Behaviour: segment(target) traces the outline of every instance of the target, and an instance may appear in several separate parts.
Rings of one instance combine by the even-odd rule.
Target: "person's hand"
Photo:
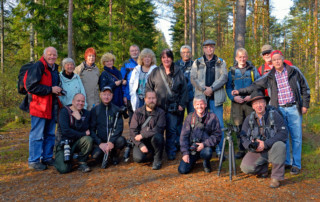
[[[231,93],[233,96],[238,95],[239,95],[239,91],[237,90],[233,90]]]
[[[123,80],[117,80],[119,81],[115,81],[116,86],[117,86],[121,85],[122,81]]]
[[[306,114],[308,110],[308,108],[304,107],[302,107],[301,112],[302,110],[302,114]]]
[[[114,148],[114,144],[111,142],[107,142],[107,151],[109,152]]]
[[[72,111],[72,115],[76,120],[80,120],[81,119],[81,115],[80,115],[79,111],[75,110],[76,111]]]
[[[204,92],[205,95],[209,97],[212,95],[213,91],[211,87],[206,87],[208,86],[205,87],[206,89]]]
[[[184,155],[182,158],[182,160],[186,163],[190,163],[190,159],[189,155]]]
[[[127,98],[125,96],[123,99],[125,105],[127,106]]]
[[[107,143],[101,143],[100,145],[99,143],[99,147],[105,154],[107,151]]]
[[[87,130],[86,132],[86,136],[90,136],[90,130]]]
[[[183,111],[185,109],[179,105],[178,108],[179,111]]]
[[[234,101],[240,104],[242,104],[244,101],[245,100],[240,97],[242,96],[235,96],[234,99]]]
[[[258,152],[262,152],[263,151],[265,146],[264,145],[264,141],[258,139],[255,141],[259,142],[258,148],[255,150]]]
[[[139,134],[135,136],[135,140],[137,141],[141,141],[142,137],[143,138],[141,134]]]
[[[140,148],[141,152],[146,153],[148,153],[148,150],[146,146],[143,146]]]
[[[244,101],[248,102],[250,100],[251,96],[246,96],[244,99]]]
[[[199,152],[204,148],[204,144],[202,143],[195,143],[198,145],[197,150]]]
[[[122,85],[127,85],[127,80],[122,80]]]
[[[58,86],[53,86],[52,89],[52,93],[55,94],[59,94],[61,91],[63,89]]]

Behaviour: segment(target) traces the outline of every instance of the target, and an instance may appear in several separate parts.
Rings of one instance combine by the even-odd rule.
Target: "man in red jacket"
[[[44,51],[43,55],[37,63],[26,72],[24,79],[25,88],[28,92],[30,102],[29,109],[31,117],[31,130],[29,136],[29,156],[28,160],[29,168],[37,170],[45,170],[48,165],[52,166],[54,162],[53,158],[53,149],[55,141],[55,133],[56,123],[55,118],[57,114],[57,95],[59,95],[62,89],[58,86],[59,82],[58,67],[55,63],[58,56],[57,51],[54,47],[47,47]]]

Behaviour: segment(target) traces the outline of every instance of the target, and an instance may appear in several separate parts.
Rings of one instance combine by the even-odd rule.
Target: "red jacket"
[[[34,66],[29,69],[26,73],[24,77],[24,83],[25,87],[32,98],[29,105],[30,115],[42,118],[48,119],[52,119],[52,76],[50,71],[46,62],[42,56],[39,61],[34,64]]]

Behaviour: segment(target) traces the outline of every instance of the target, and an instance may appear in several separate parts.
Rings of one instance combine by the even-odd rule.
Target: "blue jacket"
[[[231,94],[232,90],[237,90],[241,88],[244,88],[249,86],[253,83],[251,75],[251,71],[253,70],[254,80],[255,82],[259,77],[260,79],[260,75],[259,73],[255,67],[251,62],[247,61],[247,65],[245,73],[243,75],[238,67],[237,62],[233,67],[235,68],[234,81],[233,80],[231,71],[232,67],[230,67],[230,69],[228,73],[228,80],[226,86],[226,91],[228,96],[231,101],[234,101],[234,96]]]
[[[187,84],[188,100],[187,102],[192,102],[194,97],[194,88],[192,84],[191,83],[190,77],[191,69],[193,62],[192,60],[185,62],[181,59],[175,62],[175,64],[179,66],[180,66],[180,68],[183,72],[186,79]]]
[[[63,106],[69,105],[72,104],[72,101],[75,94],[80,93],[84,95],[86,99],[86,93],[83,85],[79,75],[75,74],[73,76],[71,79],[66,78],[61,72],[59,75],[60,79],[60,83],[61,82],[59,86],[64,89],[67,93],[67,94],[63,96],[59,96],[59,99]],[[85,103],[85,107],[83,108],[87,109],[87,101]]]
[[[118,86],[116,86],[115,81],[122,80],[122,77],[120,71],[118,70],[113,66],[113,69],[107,68],[109,67],[104,67],[104,70],[106,70],[102,72],[99,78],[99,85],[100,91],[104,88],[102,87],[108,86],[112,88],[113,92],[113,96],[112,103],[119,107],[123,106],[124,105],[123,102],[122,85]]]
[[[123,79],[128,81],[126,85],[122,85],[123,96],[127,98],[127,100],[131,100],[129,86],[129,82],[131,77],[132,71],[138,64],[137,63],[134,59],[130,58],[129,60],[125,61],[123,66],[121,68],[121,74]],[[128,74],[126,76],[126,74],[128,70]]]

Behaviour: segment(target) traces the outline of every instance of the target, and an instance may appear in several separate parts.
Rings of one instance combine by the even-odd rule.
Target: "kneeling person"
[[[60,110],[59,119],[59,123],[61,131],[61,140],[56,149],[55,154],[55,161],[54,166],[61,174],[71,172],[72,168],[72,158],[74,152],[78,152],[79,169],[83,172],[89,172],[90,170],[86,163],[88,156],[92,149],[92,139],[90,136],[89,126],[90,120],[90,113],[84,109],[85,101],[85,97],[82,93],[77,93],[74,97],[72,101],[72,105],[66,106]]]
[[[113,92],[111,87],[107,86],[102,89],[100,93],[101,103],[92,109],[91,114],[90,131],[94,141],[94,146],[92,156],[96,161],[102,160],[103,154],[110,152],[114,166],[119,163],[119,156],[120,152],[124,147],[126,143],[126,139],[122,136],[123,128],[123,120],[121,114],[119,115],[116,126],[114,130],[114,134],[109,139],[109,135],[111,135],[111,131],[114,126],[115,119],[118,112],[120,113],[120,108],[112,103],[111,103],[113,96]]]
[[[250,151],[243,157],[240,167],[243,172],[247,174],[257,174],[258,176],[266,178],[268,175],[268,165],[270,161],[272,164],[272,170],[270,188],[276,188],[280,186],[280,182],[279,181],[284,179],[285,167],[284,165],[286,157],[286,147],[285,143],[287,139],[288,132],[284,121],[281,115],[277,111],[266,104],[269,100],[269,97],[265,97],[261,91],[254,91],[251,95],[251,99],[247,102],[255,110],[248,116],[247,116],[242,127],[241,135],[243,146]]]
[[[184,174],[189,173],[196,162],[199,158],[203,158],[203,163],[204,171],[208,173],[211,172],[210,160],[212,157],[213,150],[216,145],[218,145],[221,139],[221,131],[220,127],[219,120],[215,114],[206,110],[207,104],[206,98],[200,95],[195,97],[193,101],[195,112],[189,114],[186,118],[182,130],[180,137],[180,149],[183,156],[178,169],[179,173]]]
[[[164,146],[164,139],[163,135],[166,124],[165,113],[162,109],[156,106],[157,100],[156,93],[153,91],[147,91],[145,94],[145,105],[137,109],[133,115],[130,126],[130,137],[135,145],[133,151],[133,157],[134,161],[139,163],[147,161],[152,159],[152,157],[148,159],[149,154],[153,155],[153,163],[152,170],[160,170],[162,163],[162,157]]]

